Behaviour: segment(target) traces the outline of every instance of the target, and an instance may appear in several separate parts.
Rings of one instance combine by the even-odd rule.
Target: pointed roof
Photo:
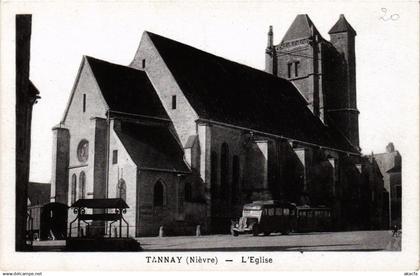
[[[97,83],[107,104],[111,111],[115,111],[139,115],[143,115],[157,117],[165,119],[169,118],[155,90],[145,72],[125,66],[115,64],[101,60],[92,57],[86,56],[86,59],[93,73]]]
[[[183,173],[189,173],[190,170],[183,157],[183,150],[167,126],[137,124],[131,122],[121,121],[121,127],[114,127],[114,129],[125,148],[136,165],[141,169],[159,169],[167,171]]]
[[[282,44],[284,42],[307,38],[311,37],[315,34],[319,35],[321,37],[320,33],[319,32],[307,14],[298,14],[295,19],[287,31],[285,35],[282,40]]]
[[[337,149],[359,152],[343,139],[334,134],[332,129],[324,125],[307,107],[307,102],[291,82],[268,73],[228,60],[153,33],[146,32],[185,96],[200,118],[224,123],[303,141]]]
[[[352,35],[356,35],[356,31],[353,28],[348,22],[343,14],[340,14],[339,20],[338,20],[328,33],[331,34],[344,32],[348,32],[354,34]]]

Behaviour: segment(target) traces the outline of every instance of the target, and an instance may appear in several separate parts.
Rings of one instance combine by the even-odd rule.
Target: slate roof
[[[219,57],[153,33],[147,33],[186,97],[201,119],[206,119],[230,124],[282,136],[337,149],[359,152],[341,135],[324,125],[307,107],[307,102],[291,82],[256,69],[234,62]]]
[[[331,34],[343,32],[349,32],[355,35],[356,35],[356,32],[346,19],[343,14],[341,14],[338,21],[335,24],[330,30],[328,33]]]
[[[177,172],[190,172],[189,168],[186,164],[183,158],[183,150],[167,126],[146,125],[122,121],[121,124],[121,128],[115,127],[114,129],[130,156],[139,168],[152,168],[172,171]]]
[[[123,112],[140,115],[152,116],[167,119],[169,118],[155,90],[145,72],[128,67],[111,63],[91,57],[87,56],[85,57],[90,66],[104,98],[109,107],[113,111]]]
[[[311,20],[307,14],[298,14],[283,38],[281,43],[285,42],[290,41],[308,38],[313,36],[313,34],[317,34],[321,39],[322,37]]]
[[[28,197],[30,201],[32,206],[37,205],[42,205],[50,202],[50,193],[51,185],[52,184],[48,183],[29,182],[28,185]]]

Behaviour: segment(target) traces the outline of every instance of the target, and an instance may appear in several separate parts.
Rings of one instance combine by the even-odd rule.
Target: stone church
[[[199,224],[203,233],[223,233],[229,230],[231,218],[240,216],[243,204],[260,199],[282,199],[301,205],[332,207],[335,229],[379,228],[382,224],[382,198],[386,196],[380,171],[369,159],[361,156],[359,144],[355,75],[355,31],[342,15],[330,31],[330,42],[323,38],[307,15],[298,15],[279,45],[274,45],[272,28],[268,34],[268,45],[266,51],[266,72],[231,61],[150,32],[144,32],[132,62],[127,67],[84,56],[62,120],[53,130],[53,168],[51,188],[52,200],[70,205],[80,198],[123,198],[130,207],[125,215],[131,236],[157,235],[161,225],[168,235],[193,234]],[[69,222],[75,215],[69,210]]]

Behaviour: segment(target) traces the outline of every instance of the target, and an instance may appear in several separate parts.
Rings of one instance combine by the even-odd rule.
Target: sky
[[[274,31],[274,43],[278,44],[297,14],[308,14],[324,38],[329,40],[328,31],[338,19],[340,14],[344,14],[357,33],[356,42],[357,102],[360,113],[359,119],[360,145],[364,154],[384,152],[389,141],[404,155],[412,154],[412,141],[418,141],[418,68],[418,4],[414,1],[410,2],[302,1],[297,2],[257,1],[206,2],[156,1],[103,2],[70,4],[64,2],[40,1],[6,7],[10,13],[23,12],[32,14],[32,29],[30,78],[40,92],[41,98],[33,109],[31,164],[30,181],[49,182],[51,177],[52,139],[52,127],[61,121],[83,54],[127,66],[133,58],[143,32],[147,30],[173,39],[225,58],[259,69],[264,69],[264,56],[267,39],[268,26],[272,24]]]

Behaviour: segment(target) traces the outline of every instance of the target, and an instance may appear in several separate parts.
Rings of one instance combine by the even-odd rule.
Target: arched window
[[[192,188],[190,183],[185,183],[184,192],[184,200],[189,202],[192,201]]]
[[[124,180],[122,179],[121,178],[118,182],[116,192],[116,197],[119,198],[124,199],[122,200],[126,201],[126,184]]]
[[[153,195],[153,202],[154,206],[163,206],[164,204],[164,187],[161,181],[157,181],[154,186]]]
[[[221,162],[220,166],[221,184],[221,196],[224,198],[228,198],[229,188],[229,148],[227,144],[228,143],[223,143],[221,147]]]
[[[231,199],[233,203],[236,203],[239,196],[238,194],[239,192],[239,186],[240,166],[240,161],[238,156],[236,154],[233,158],[232,167],[232,190]]]
[[[211,189],[212,195],[216,195],[217,193],[217,187],[218,183],[217,179],[218,173],[218,157],[216,152],[212,150],[211,155]]]
[[[84,171],[81,171],[80,175],[79,176],[79,199],[84,199],[85,197],[86,183],[86,177]]]
[[[73,204],[76,200],[76,194],[77,182],[77,178],[76,174],[73,174],[71,180],[71,204]]]

